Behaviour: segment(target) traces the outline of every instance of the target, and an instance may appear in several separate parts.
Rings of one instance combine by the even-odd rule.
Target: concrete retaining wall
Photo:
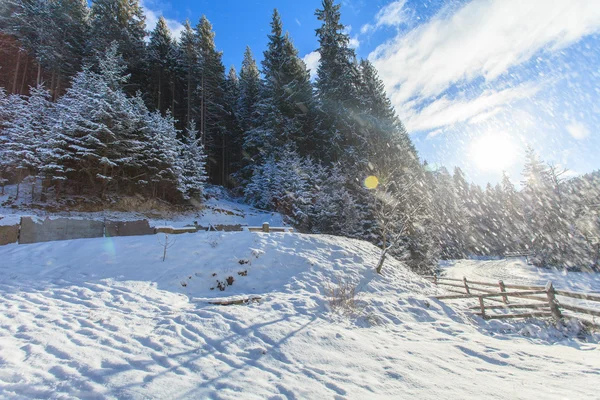
[[[241,231],[245,228],[241,224],[233,225],[226,225],[222,224],[206,227],[195,225],[181,228],[167,227],[151,227],[148,220],[126,221],[103,221],[62,218],[51,219],[47,218],[41,222],[30,217],[22,217],[20,224],[0,226],[0,245],[14,243],[25,244],[52,241],[102,237],[150,235],[157,233],[177,234],[182,233],[191,233],[199,231],[214,230],[228,232]],[[277,232],[294,231],[290,228],[274,228],[265,224],[261,227],[249,227],[249,231]]]
[[[34,221],[31,217],[23,217],[21,220],[21,226],[19,238],[19,244],[25,244],[61,240],[66,240],[84,238],[104,237],[104,224],[102,221],[88,220],[79,220],[63,218],[51,219],[46,218],[43,222],[39,223]]]
[[[17,224],[15,225],[6,225],[0,226],[0,245],[4,245],[18,242],[19,232],[19,225]]]
[[[155,229],[152,227],[150,227],[148,220],[137,220],[135,221],[106,221],[105,226],[105,233],[107,237],[120,236],[127,236],[150,235],[155,234]]]

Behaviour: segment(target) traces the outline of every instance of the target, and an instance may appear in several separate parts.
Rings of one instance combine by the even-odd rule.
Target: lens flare
[[[369,176],[365,179],[364,184],[367,189],[374,189],[378,187],[379,181],[377,177],[375,176]]]

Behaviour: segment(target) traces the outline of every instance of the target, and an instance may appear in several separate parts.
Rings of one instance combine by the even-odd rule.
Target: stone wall
[[[104,237],[104,224],[102,221],[88,220],[82,220],[63,218],[51,219],[47,218],[41,222],[36,222],[30,217],[23,217],[21,220],[21,226],[19,238],[19,244],[25,244],[61,240],[66,240],[84,238]]]
[[[102,237],[149,235],[159,233],[175,234],[182,233],[191,233],[199,231],[214,230],[228,232],[241,231],[245,228],[241,224],[233,225],[215,225],[208,227],[194,225],[181,228],[167,227],[151,227],[148,220],[124,221],[102,221],[61,218],[40,220],[22,216],[20,224],[8,225],[0,225],[0,245],[15,243],[24,244],[52,241]],[[277,228],[269,227],[267,223],[265,227],[249,227],[249,231],[277,232],[292,231],[292,228]]]
[[[106,221],[105,226],[105,233],[107,237],[120,236],[127,236],[150,235],[155,234],[155,229],[152,227],[150,227],[148,220],[137,220],[135,221]]]
[[[0,245],[4,245],[18,242],[19,232],[19,225],[17,224],[15,225],[0,225]]]

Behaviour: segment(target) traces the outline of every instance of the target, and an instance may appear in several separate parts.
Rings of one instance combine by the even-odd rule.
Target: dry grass
[[[328,299],[330,309],[341,314],[350,316],[360,314],[361,308],[357,302],[357,298],[360,290],[356,284],[349,280],[338,279],[336,283],[330,283],[325,286],[325,293]]]

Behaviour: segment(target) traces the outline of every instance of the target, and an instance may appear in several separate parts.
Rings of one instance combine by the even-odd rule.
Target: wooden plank
[[[544,286],[534,285],[524,285],[508,284],[504,284],[505,287],[511,289],[531,290],[544,290],[545,288]]]
[[[471,284],[475,284],[484,286],[497,287],[497,283],[484,282],[478,281],[469,280],[470,285]]]
[[[498,293],[498,291],[496,290],[480,288],[475,287],[471,286],[470,285],[470,290],[475,290],[487,293]]]
[[[484,301],[482,296],[479,296],[478,298],[481,312],[481,316],[485,319],[486,318],[485,309]]]
[[[466,293],[470,294],[469,286],[467,280],[467,278],[465,277],[463,277],[463,282]]]
[[[238,305],[245,304],[251,302],[260,301],[262,297],[256,296],[255,297],[245,298],[246,299],[226,300],[221,300],[211,301],[207,302],[210,304],[217,305]]]
[[[506,287],[503,281],[504,280],[499,280],[498,283],[500,291],[501,292],[506,292]],[[505,295],[504,294],[502,299],[504,303],[508,303],[508,297]]]
[[[438,282],[438,285],[442,285],[456,287],[463,288],[464,290],[464,285],[455,284],[451,283]]]
[[[513,314],[508,314],[486,315],[486,319],[500,319],[521,318],[545,317],[552,317],[552,314],[549,312],[531,312],[533,313]],[[477,313],[478,315],[481,313]]]
[[[496,305],[492,305],[484,307],[487,309],[502,309],[523,308],[546,308],[550,309],[548,304],[542,304],[536,303],[538,304],[514,304]],[[481,307],[477,306],[472,306],[474,307],[470,307],[470,309],[478,309]]]
[[[547,293],[543,290],[537,290],[533,291],[511,292],[509,292],[486,294],[480,296],[487,297],[497,297],[501,296],[516,297],[522,297],[526,295],[543,294]]]
[[[464,294],[460,295],[449,295],[433,296],[437,299],[442,300],[461,299],[475,298],[479,296],[478,295],[468,294]]]
[[[556,321],[560,321],[562,319],[562,315],[560,310],[558,306],[558,303],[555,297],[555,291],[551,281],[548,281],[547,285],[546,286],[546,292],[548,300],[552,314]]]
[[[441,277],[437,277],[438,282],[440,280],[445,280],[452,281],[461,282],[464,280],[460,279],[451,278]]]
[[[574,298],[587,300],[592,301],[600,301],[600,296],[593,295],[582,293],[573,292],[561,290],[555,290],[556,295],[564,296]]]
[[[593,310],[586,308],[564,304],[560,304],[559,307],[568,310],[586,314],[600,317],[600,311],[598,310]]]

